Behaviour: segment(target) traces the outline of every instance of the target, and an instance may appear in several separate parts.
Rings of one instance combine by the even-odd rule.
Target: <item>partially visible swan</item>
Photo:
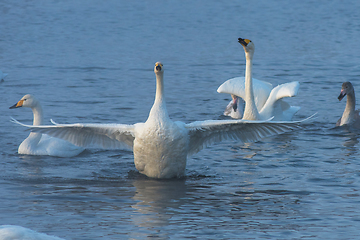
[[[228,120],[216,120],[198,121],[187,124],[179,121],[173,122],[169,117],[166,106],[163,80],[164,68],[162,63],[158,62],[155,65],[154,70],[156,77],[156,89],[155,100],[148,117],[145,123],[137,123],[133,125],[117,124],[60,124],[44,126],[40,126],[22,125],[30,128],[34,131],[44,133],[67,140],[79,146],[100,146],[104,148],[124,148],[133,149],[135,166],[139,172],[153,178],[167,178],[180,177],[184,176],[187,157],[199,151],[205,146],[213,142],[228,139],[235,139],[243,142],[256,141],[264,137],[281,133],[286,132],[298,127],[300,122],[280,122],[258,121]],[[20,123],[14,119],[15,123]]]
[[[3,240],[65,240],[63,239],[58,237],[52,236],[42,233],[37,232],[30,229],[19,226],[13,225],[1,225],[0,228],[0,239]]]
[[[245,110],[243,119],[250,120],[264,120],[273,117],[273,121],[290,121],[294,115],[301,107],[291,106],[281,98],[297,96],[299,86],[299,82],[296,81],[288,83],[282,84],[274,88],[273,89],[272,84],[252,78],[252,63],[255,46],[251,40],[238,38],[239,42],[243,47],[245,51],[246,61],[246,68],[245,77],[238,77],[230,79],[223,83],[217,90],[220,93],[228,93],[239,97],[245,100]],[[242,115],[238,112],[238,116]]]
[[[353,86],[350,82],[344,82],[342,85],[341,92],[338,98],[340,102],[347,94],[347,101],[345,109],[341,118],[337,121],[336,126],[348,125],[352,125],[353,127],[360,128],[360,121],[359,110],[355,110],[356,101],[355,96],[355,92]]]
[[[227,106],[224,112],[225,117],[226,116],[229,116],[236,119],[241,119],[243,115],[244,108],[245,102],[239,97],[235,95],[231,94],[232,99]]]
[[[4,73],[0,70],[0,82],[3,82],[5,78],[8,74]]]
[[[57,138],[51,137],[45,134],[38,133],[32,132],[20,145],[18,149],[18,154],[37,155],[47,155],[61,157],[70,157],[75,156],[81,153],[84,149],[80,147],[74,145],[64,140]],[[43,111],[39,101],[33,96],[28,94],[20,98],[22,99],[9,108],[12,109],[22,107],[28,107],[32,109],[34,119],[33,120],[33,125],[42,125],[43,121]]]

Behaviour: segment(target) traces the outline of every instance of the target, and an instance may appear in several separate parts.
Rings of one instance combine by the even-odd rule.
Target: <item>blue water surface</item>
[[[0,225],[9,224],[18,225],[66,239],[186,239],[357,239],[360,234],[360,191],[359,132],[346,127],[335,128],[335,123],[342,114],[346,100],[337,101],[342,82],[351,81],[360,93],[360,1],[266,1],[126,1],[110,0],[106,1],[84,0],[19,1],[1,0],[0,5],[0,70],[9,74],[0,85]],[[131,124],[145,121],[154,100],[155,86],[154,63],[161,60],[165,69],[165,87],[168,111],[172,119],[188,123],[196,120],[219,119],[231,96],[215,92],[219,85],[229,78],[244,75],[245,65],[244,50],[237,41],[238,37],[251,39],[256,47],[252,77],[270,82],[274,85],[292,81],[300,81],[299,95],[286,101],[301,108],[294,119],[302,119],[316,112],[317,118],[302,124],[303,128],[292,132],[264,139],[260,142],[243,144],[233,141],[226,141],[210,146],[188,159],[186,178],[170,180],[153,180],[139,174],[135,169],[132,152],[124,150],[89,149],[77,157],[61,158],[46,156],[24,156],[17,153],[18,146],[29,133],[26,129],[9,121],[11,116],[25,123],[32,123],[31,109],[8,109],[24,95],[29,93],[41,100],[47,124],[51,118],[60,123],[118,123]]]

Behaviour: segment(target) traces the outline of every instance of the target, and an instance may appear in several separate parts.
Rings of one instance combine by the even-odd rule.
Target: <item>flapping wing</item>
[[[278,87],[273,88],[268,99],[268,102],[270,98],[272,101],[276,101],[283,98],[288,97],[293,97],[297,95],[300,85],[298,81],[294,81],[292,82],[286,83],[276,86]]]
[[[226,93],[235,95],[240,97],[245,100],[245,78],[243,77],[236,77],[226,81],[222,84],[221,84],[217,90],[217,92],[222,93]],[[253,89],[255,101],[256,105],[258,109],[261,109],[265,103],[272,89],[272,85],[270,83],[253,78]]]
[[[186,127],[189,131],[190,146],[189,155],[196,153],[206,146],[214,142],[218,142],[227,139],[232,139],[237,140],[243,143],[246,142],[252,142],[260,140],[262,138],[287,132],[300,127],[299,124],[303,121],[289,121],[287,122],[283,121],[279,122],[271,121],[257,121],[235,120],[208,120],[206,121],[199,121],[188,124],[186,124]]]
[[[12,118],[12,121],[23,126],[30,128],[31,131],[46,134],[50,136],[62,139],[70,142],[77,146],[86,147],[99,147],[107,149],[122,149],[124,148],[129,149],[133,149],[134,133],[134,125],[116,124],[79,124],[81,123],[73,124],[56,124],[53,120],[52,123],[56,125],[44,125],[36,126],[23,124]]]

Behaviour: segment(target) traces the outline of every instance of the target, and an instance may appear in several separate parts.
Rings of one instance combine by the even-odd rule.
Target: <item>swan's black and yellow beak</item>
[[[21,100],[9,108],[10,109],[19,108],[17,107],[22,107],[24,100]]]
[[[238,37],[238,41],[242,46],[246,47],[251,41],[252,40],[239,38]]]
[[[341,90],[341,92],[338,98],[339,102],[340,101],[346,96],[346,91],[345,90]]]
[[[156,63],[155,65],[155,69],[158,71],[161,71],[163,66],[161,63]]]

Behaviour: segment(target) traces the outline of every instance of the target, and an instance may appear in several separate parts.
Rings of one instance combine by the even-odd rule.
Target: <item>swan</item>
[[[239,38],[238,40],[245,50],[246,62],[246,68],[245,77],[238,77],[227,80],[217,89],[217,92],[235,95],[245,100],[245,109],[243,114],[238,113],[237,116],[242,116],[244,120],[264,120],[273,117],[273,121],[290,121],[295,113],[299,111],[300,107],[291,106],[281,98],[288,97],[292,97],[297,95],[300,84],[296,81],[288,83],[282,84],[274,88],[271,83],[252,78],[252,63],[255,46],[251,40]],[[228,113],[228,117],[230,115],[236,116],[236,114]]]
[[[353,127],[360,128],[360,121],[359,110],[355,110],[356,101],[354,88],[351,82],[344,82],[342,85],[341,91],[339,96],[338,98],[340,102],[347,94],[347,101],[345,109],[341,118],[337,121],[336,126],[348,125],[352,125]]]
[[[8,74],[4,73],[0,70],[0,82],[3,82],[5,78]]]
[[[231,94],[232,99],[227,106],[224,112],[225,117],[226,116],[229,116],[236,119],[241,119],[243,115],[244,107],[245,103],[242,98],[239,97],[235,95]]]
[[[199,151],[207,145],[213,142],[225,139],[235,139],[244,142],[255,141],[267,136],[283,133],[298,127],[300,122],[281,122],[259,121],[229,120],[216,120],[196,121],[188,124],[178,121],[174,122],[169,117],[166,106],[163,81],[164,67],[160,61],[155,64],[154,70],[156,77],[156,87],[155,100],[149,114],[147,120],[143,123],[137,123],[132,125],[124,124],[58,124],[45,126],[43,125],[39,126],[25,125],[13,119],[15,123],[28,127],[33,131],[44,133],[67,140],[79,146],[99,146],[103,148],[127,148],[133,150],[135,167],[141,173],[152,178],[164,178],[183,177],[185,173],[186,163],[187,157]]]
[[[62,240],[64,239],[58,237],[52,236],[42,233],[37,232],[30,229],[19,226],[13,225],[1,225],[0,228],[0,239],[3,240]]]
[[[37,155],[47,155],[61,157],[70,157],[75,156],[81,153],[84,149],[61,139],[48,136],[49,135],[38,133],[32,132],[20,145],[18,149],[18,154]],[[43,121],[43,111],[39,101],[33,96],[28,94],[20,98],[22,99],[9,108],[12,109],[22,107],[28,107],[32,109],[34,119],[33,120],[33,125],[42,125]]]

